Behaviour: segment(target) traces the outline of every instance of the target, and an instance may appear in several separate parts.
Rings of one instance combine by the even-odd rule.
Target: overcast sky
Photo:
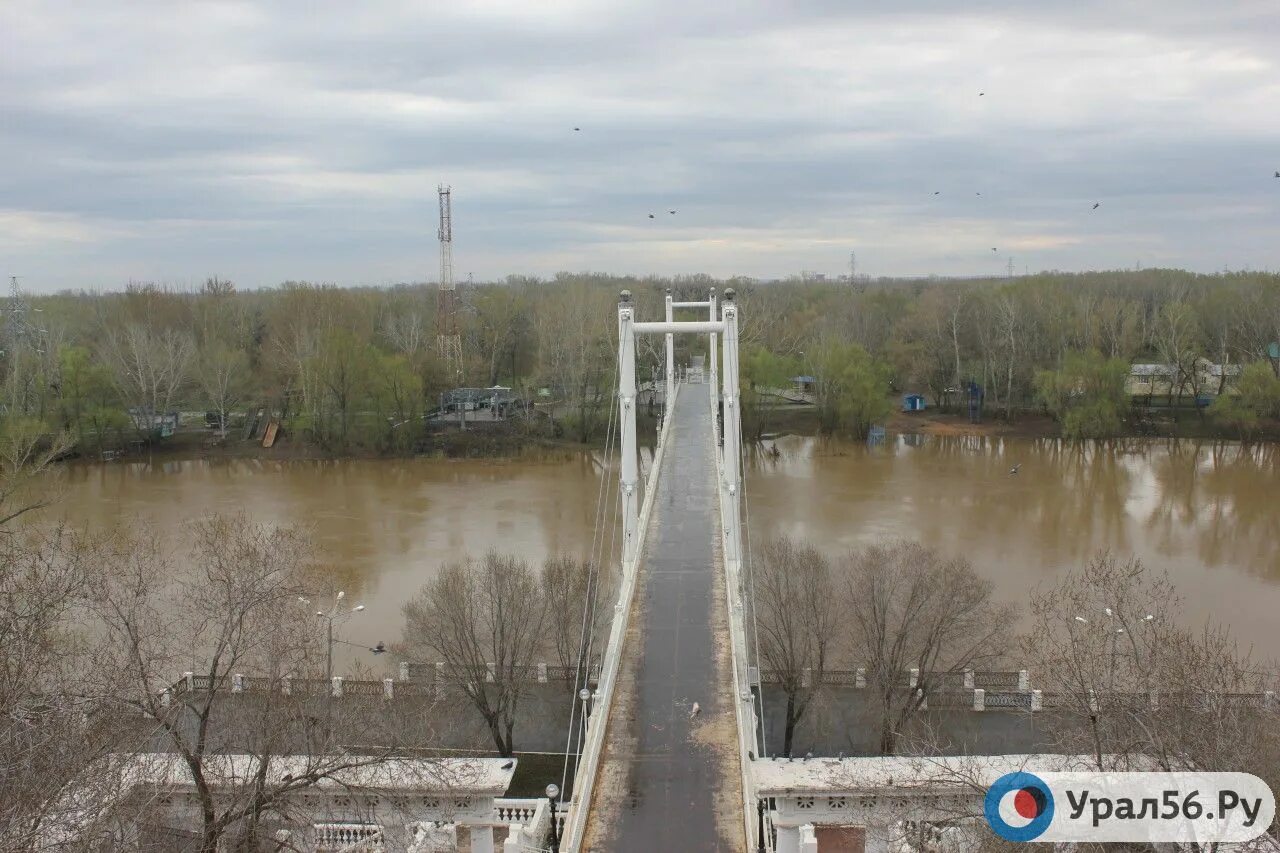
[[[1016,268],[1073,270],[1163,265],[1204,271],[1280,266],[1280,3],[1273,0],[891,0],[570,2],[546,0],[265,3],[5,0],[0,5],[0,274],[19,274],[26,289],[118,288],[131,279],[193,284],[214,273],[250,287],[300,279],[362,285],[437,279],[436,184],[453,185],[456,267],[460,278],[580,271],[782,276],[805,269],[839,275],[855,250],[860,274],[986,274]]]

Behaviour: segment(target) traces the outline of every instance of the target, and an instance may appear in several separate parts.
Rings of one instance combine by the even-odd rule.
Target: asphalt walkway
[[[722,566],[716,542],[720,525],[710,410],[706,385],[685,385],[679,393],[640,566],[638,582],[600,774],[588,824],[586,850],[602,851],[741,851],[745,848],[740,821],[741,799]]]

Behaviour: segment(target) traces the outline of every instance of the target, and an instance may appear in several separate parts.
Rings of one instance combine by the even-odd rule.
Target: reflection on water
[[[1276,445],[1246,447],[1233,443],[1132,441],[1112,445],[1024,439],[900,436],[874,448],[789,435],[777,441],[780,455],[760,454],[749,462],[747,490],[752,531],[760,539],[781,532],[806,537],[830,552],[882,537],[912,537],[947,551],[964,554],[998,583],[1000,593],[1015,601],[1029,589],[1104,548],[1141,557],[1150,567],[1169,570],[1185,599],[1189,618],[1226,621],[1264,657],[1280,657],[1280,522]]]
[[[780,438],[778,458],[762,454],[748,464],[749,524],[756,541],[781,531],[809,538],[829,552],[877,538],[907,536],[968,557],[997,581],[1002,595],[1017,601],[1033,586],[1105,547],[1170,571],[1186,598],[1189,616],[1226,620],[1265,657],[1280,657],[1280,524],[1276,448],[1187,442],[1136,442],[1114,446],[1008,439],[893,436],[875,448],[796,437]],[[343,638],[366,645],[399,639],[401,605],[445,562],[496,547],[538,562],[550,552],[588,553],[601,477],[599,463],[586,454],[562,462],[402,460],[370,460],[326,462],[198,461],[72,466],[65,471],[67,491],[57,510],[75,523],[108,526],[135,515],[171,531],[209,512],[245,512],[262,522],[310,524],[338,585],[368,608],[343,627]]]

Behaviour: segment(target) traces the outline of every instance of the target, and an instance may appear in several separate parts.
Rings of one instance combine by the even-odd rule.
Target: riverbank
[[[434,427],[398,448],[384,449],[357,445],[341,448],[321,445],[284,431],[270,448],[263,448],[260,439],[240,439],[235,432],[222,440],[212,431],[196,427],[179,429],[172,437],[129,452],[118,458],[171,461],[234,459],[257,459],[281,461],[414,458],[535,460],[562,461],[583,452],[602,449],[606,443],[604,434],[586,442],[529,429],[525,424],[513,422],[475,422],[463,430],[451,425]],[[966,415],[931,409],[921,412],[893,411],[883,423],[887,433],[945,437],[966,436],[1041,439],[1061,437],[1060,425],[1043,412],[1017,411],[1008,419],[996,414],[972,423]],[[1242,437],[1233,430],[1225,430],[1198,411],[1163,409],[1134,415],[1127,431],[1116,439],[1177,438],[1236,441]],[[818,433],[816,413],[812,406],[797,406],[770,411],[760,432],[765,438],[786,435],[812,436]],[[1252,441],[1280,442],[1280,422],[1265,423],[1250,437]],[[640,411],[637,430],[642,444],[657,431],[657,419]],[[83,462],[100,461],[92,453],[71,458]],[[744,425],[748,442],[756,434],[751,423]]]
[[[1062,438],[1061,424],[1043,412],[1023,410],[1013,412],[1008,420],[1001,414],[989,414],[980,421],[972,423],[966,414],[930,409],[920,412],[905,412],[895,409],[882,424],[889,434],[918,434],[936,436],[966,436],[1035,438]],[[1237,430],[1226,429],[1201,412],[1191,409],[1135,410],[1125,431],[1115,439],[1158,438],[1178,438],[1239,441],[1241,437]],[[819,431],[815,411],[810,405],[773,411],[767,417],[763,433],[767,435],[787,434],[814,435]],[[1280,442],[1280,422],[1262,422],[1249,438],[1253,441]]]
[[[355,445],[342,448],[322,445],[287,431],[280,433],[270,448],[263,447],[260,439],[241,439],[236,429],[223,439],[215,431],[197,427],[181,428],[172,436],[145,446],[114,454],[112,459],[173,461],[254,459],[280,461],[317,461],[413,458],[466,459],[509,459],[535,461],[565,461],[586,451],[599,450],[605,446],[605,435],[587,442],[530,430],[522,422],[470,422],[465,430],[452,426],[436,426],[406,442],[404,447],[387,449]],[[647,439],[656,433],[657,420],[642,412],[638,415],[637,430],[642,446],[652,444]],[[95,453],[67,456],[67,461],[90,463],[102,461]]]

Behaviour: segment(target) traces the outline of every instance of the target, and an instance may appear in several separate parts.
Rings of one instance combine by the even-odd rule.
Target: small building
[[[171,438],[178,429],[180,418],[179,413],[175,411],[161,413],[142,407],[134,407],[128,409],[127,413],[138,432],[148,437],[152,440]]]
[[[1199,381],[1202,392],[1215,396],[1226,392],[1232,388],[1242,372],[1242,364],[1221,364],[1213,363],[1205,359],[1198,359],[1196,365],[1199,376]]]
[[[914,412],[923,411],[927,408],[927,404],[924,395],[914,393],[904,395],[902,399],[902,412]]]
[[[450,414],[465,413],[468,419],[501,421],[518,410],[524,411],[524,400],[509,387],[496,385],[488,388],[456,388],[440,394],[440,407],[432,414],[435,419],[447,418]]]
[[[802,393],[814,393],[816,381],[815,377],[806,375],[792,377],[791,379],[796,391]]]
[[[1175,385],[1178,372],[1175,365],[1146,363],[1144,364],[1132,364],[1125,385],[1125,390],[1128,395],[1145,397],[1166,396],[1176,393]]]
[[[1202,357],[1195,360],[1194,368],[1195,377],[1185,376],[1178,366],[1171,364],[1132,364],[1125,385],[1125,392],[1132,397],[1171,397],[1181,394],[1190,399],[1194,391],[1196,397],[1211,397],[1230,391],[1242,370],[1241,364],[1219,364]]]

